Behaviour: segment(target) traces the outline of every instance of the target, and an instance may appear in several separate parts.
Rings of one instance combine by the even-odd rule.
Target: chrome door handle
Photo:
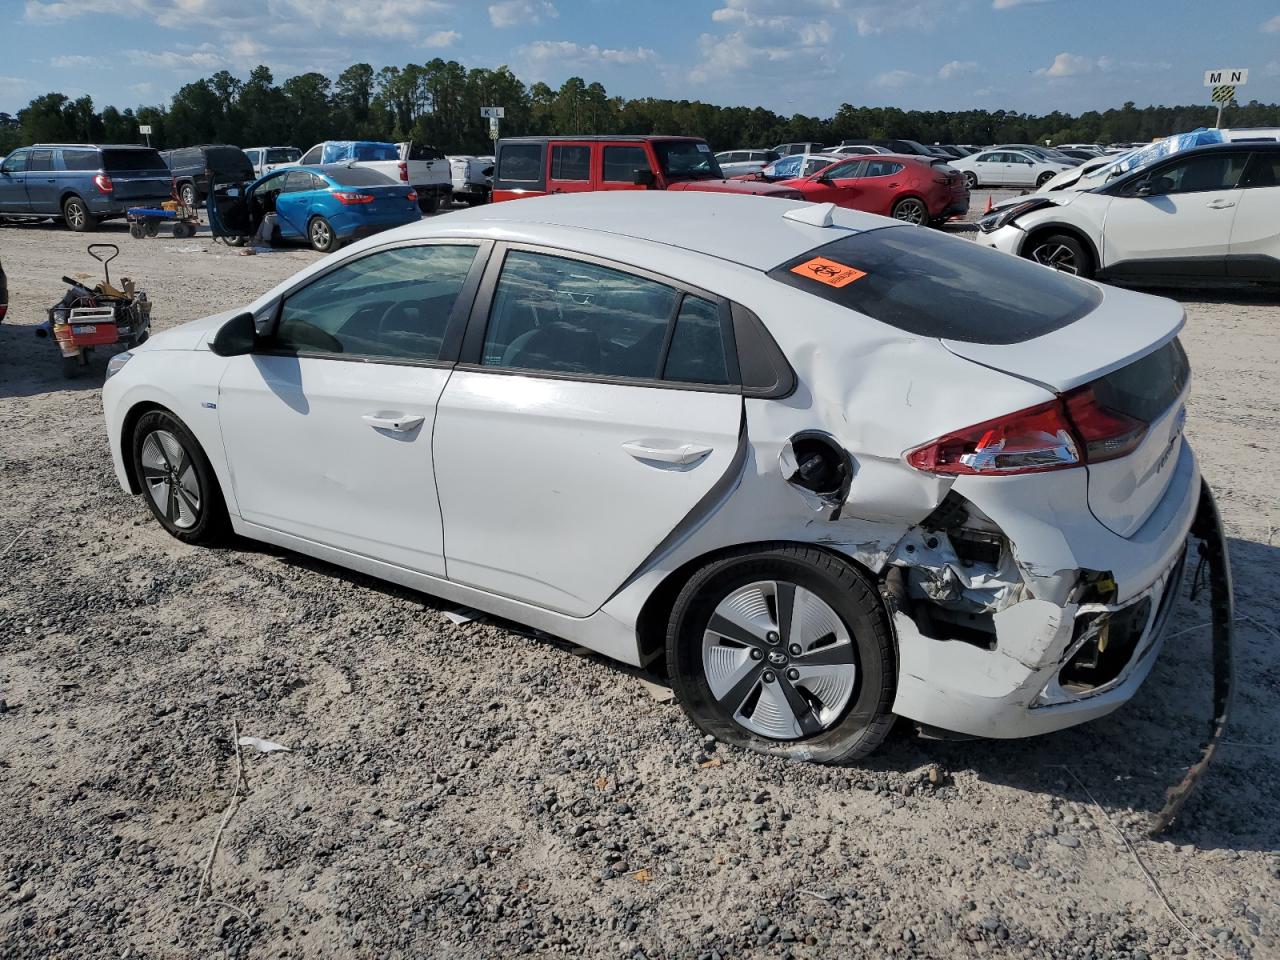
[[[380,412],[362,415],[363,421],[376,429],[400,433],[412,431],[421,425],[426,418],[420,415],[414,416]]]
[[[1211,209],[1227,209],[1235,206],[1236,205],[1234,201],[1217,200],[1208,203],[1207,206]]]
[[[695,464],[712,452],[713,448],[692,444],[684,444],[672,447],[660,447],[645,441],[629,441],[622,444],[623,450],[636,459],[683,465]]]

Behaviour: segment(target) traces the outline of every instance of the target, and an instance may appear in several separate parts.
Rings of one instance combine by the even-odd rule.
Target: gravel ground
[[[1171,835],[1146,841],[1139,827],[1192,758],[1209,715],[1207,608],[1182,600],[1163,656],[1136,701],[1106,720],[1026,742],[942,742],[917,739],[904,722],[866,765],[825,769],[743,754],[705,740],[644,676],[496,621],[451,624],[436,600],[243,541],[220,550],[191,549],[170,538],[114,483],[97,398],[102,374],[64,382],[54,349],[31,331],[63,290],[60,274],[91,269],[81,238],[47,225],[0,229],[13,306],[0,331],[0,898],[0,957],[507,957],[515,954],[661,958],[1028,957],[1280,957],[1280,829],[1275,806],[1280,775],[1278,590],[1280,383],[1276,301],[1251,292],[1183,295],[1191,321],[1183,338],[1196,370],[1188,427],[1230,528],[1239,616],[1237,693],[1230,740]],[[153,297],[158,329],[246,301],[315,258],[303,249],[244,258],[205,239],[133,241],[118,227],[99,234],[122,245],[114,275],[131,274]],[[245,752],[240,790],[232,727],[290,746],[291,752]],[[225,823],[205,902],[199,903],[201,875],[220,824]],[[1143,877],[1135,851],[1169,899],[1176,921]]]

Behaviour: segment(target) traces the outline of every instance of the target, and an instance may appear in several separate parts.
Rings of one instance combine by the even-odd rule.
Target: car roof
[[[115,144],[107,143],[103,144],[85,143],[38,143],[30,145],[30,148],[75,148],[98,149],[129,150],[151,150],[156,148],[135,144]]]
[[[776,198],[697,191],[608,191],[565,194],[501,202],[455,212],[403,228],[409,235],[438,236],[454,233],[498,239],[528,239],[530,226],[543,225],[584,231],[582,250],[607,256],[598,239],[601,234],[632,238],[709,255],[764,271],[846,234],[895,225],[892,220],[838,207],[831,210],[832,226],[822,227],[786,218],[788,212],[812,209],[813,204]]]
[[[596,135],[556,135],[513,137],[505,137],[501,139],[500,143],[543,143],[551,141],[608,142],[663,141],[671,140],[682,141],[693,141],[706,142],[701,137],[678,135]],[[749,148],[736,148],[745,150]]]

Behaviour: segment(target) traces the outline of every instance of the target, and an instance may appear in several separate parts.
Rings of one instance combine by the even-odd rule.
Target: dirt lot
[[[1191,320],[1183,338],[1196,370],[1188,427],[1231,534],[1240,630],[1232,739],[1169,837],[1149,842],[1137,828],[1192,757],[1209,715],[1206,607],[1183,600],[1162,658],[1136,701],[1105,721],[1027,742],[921,741],[902,723],[871,763],[853,769],[814,768],[717,749],[629,671],[492,622],[449,623],[437,601],[241,541],[218,551],[188,548],[162,533],[140,501],[121,494],[111,472],[98,395],[102,374],[64,382],[53,347],[31,331],[62,291],[61,274],[91,269],[81,238],[49,225],[0,229],[13,306],[0,331],[0,953],[3,957],[504,957],[518,954],[617,957],[1055,957],[1280,957],[1280,739],[1276,721],[1280,690],[1280,482],[1280,307],[1257,292],[1183,296]],[[246,301],[315,257],[303,249],[244,258],[205,239],[133,241],[120,228],[103,230],[123,247],[113,275],[131,274],[152,294],[159,329]],[[292,753],[244,754],[247,791],[226,827],[212,871],[212,902],[197,904],[198,881],[237,780],[233,726],[292,747]],[[1178,919],[1159,900],[1116,828],[1126,833]]]

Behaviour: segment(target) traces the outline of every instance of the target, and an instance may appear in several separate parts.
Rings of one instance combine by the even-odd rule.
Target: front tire
[[[880,744],[894,723],[891,708],[895,684],[893,646],[883,605],[874,586],[847,561],[813,547],[781,545],[740,550],[701,569],[689,580],[675,602],[667,630],[666,655],[673,688],[693,724],[720,741],[754,751],[825,763],[844,763],[866,756]]]
[[[1074,237],[1063,233],[1056,233],[1035,238],[1024,250],[1025,257],[1057,270],[1087,279],[1092,278],[1094,271],[1092,258],[1081,242]]]
[[[972,191],[979,187],[979,182],[975,173],[971,171],[964,171],[964,178],[967,188]]]
[[[66,199],[63,205],[63,215],[65,223],[73,232],[85,232],[92,231],[97,225],[96,219],[89,211],[84,201],[77,196],[71,196]]]
[[[338,238],[331,224],[323,217],[313,217],[308,226],[308,238],[313,248],[321,253],[327,253],[337,248],[338,244]]]
[[[189,182],[184,182],[179,189],[179,197],[184,205],[193,210],[197,209],[198,199],[198,195],[193,183]]]
[[[202,448],[186,426],[170,412],[155,410],[143,415],[136,425],[131,439],[133,464],[144,498],[156,519],[173,536],[184,543],[204,545],[219,542],[230,527],[227,512],[215,474]]]

